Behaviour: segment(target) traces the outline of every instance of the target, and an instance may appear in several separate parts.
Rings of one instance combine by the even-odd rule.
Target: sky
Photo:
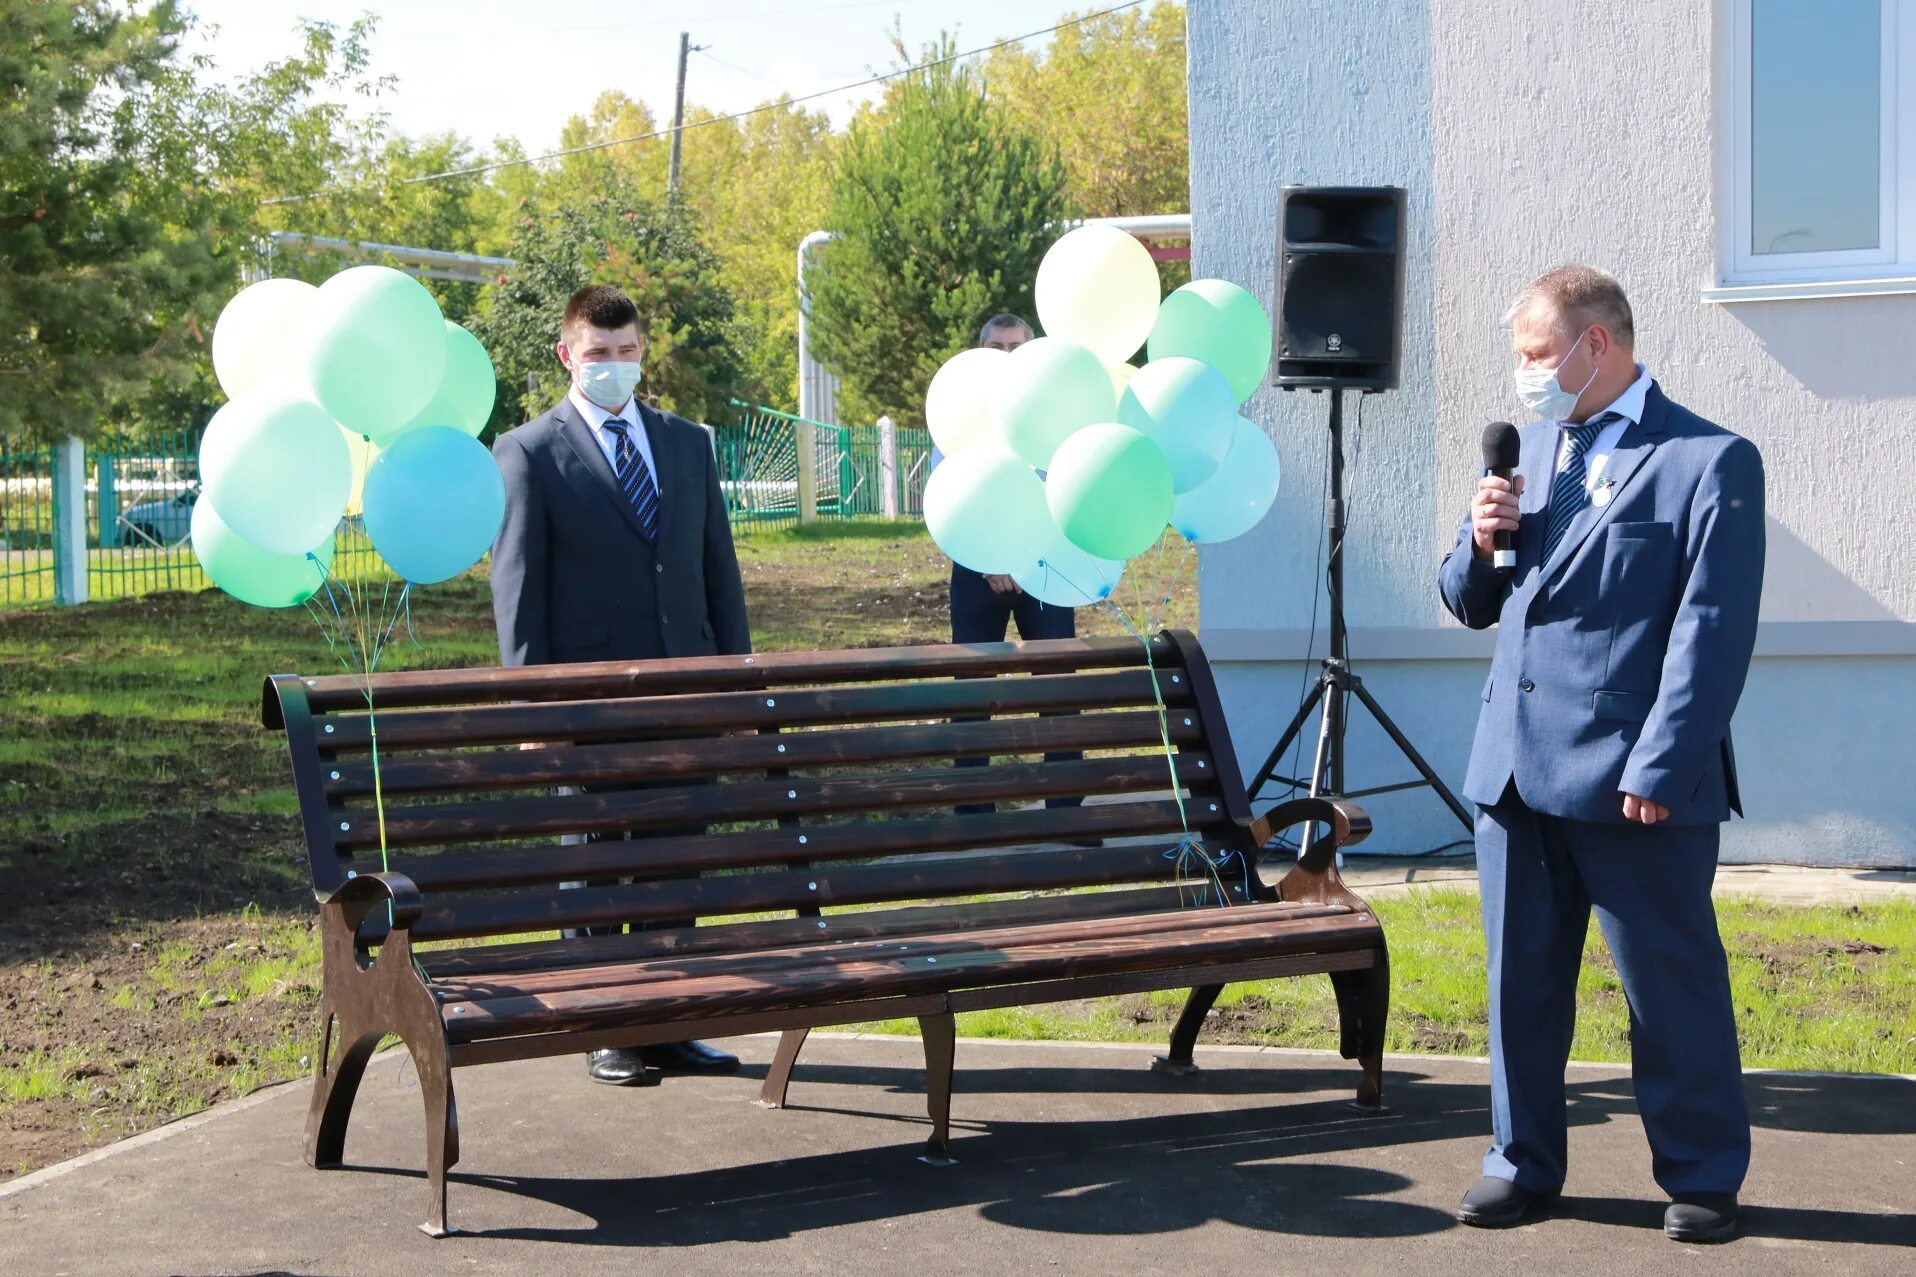
[[[631,0],[620,3],[514,0],[186,0],[186,6],[219,32],[188,47],[214,56],[217,78],[231,78],[295,51],[294,25],[303,17],[346,25],[370,9],[381,17],[372,45],[374,73],[398,77],[396,87],[381,100],[396,130],[412,136],[453,130],[483,146],[500,136],[518,137],[532,153],[553,147],[568,117],[585,113],[598,93],[614,87],[648,103],[662,124],[670,119],[680,31],[708,48],[688,60],[687,103],[722,111],[743,110],[787,91],[796,97],[856,81],[894,66],[888,33],[897,17],[912,50],[952,30],[962,51],[1050,26],[1068,13],[1107,8],[1118,0]],[[813,102],[839,125],[878,90],[874,87]]]

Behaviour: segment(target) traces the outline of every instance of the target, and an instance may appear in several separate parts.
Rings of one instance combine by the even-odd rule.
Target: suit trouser
[[[1717,858],[1720,826],[1608,825],[1542,815],[1527,807],[1512,784],[1497,804],[1479,811],[1476,840],[1489,975],[1493,1142],[1483,1172],[1544,1194],[1561,1189],[1567,1164],[1565,1072],[1574,1030],[1577,977],[1593,905],[1620,977],[1630,1010],[1633,1085],[1653,1157],[1653,1176],[1666,1193],[1736,1192],[1749,1165],[1750,1135],[1727,967],[1710,894]]]
[[[1075,610],[1043,603],[1027,593],[999,594],[993,591],[983,575],[954,563],[950,587],[950,608],[953,643],[984,643],[1004,641],[1014,618],[1022,640],[1075,638]],[[996,809],[992,803],[959,805],[957,814],[989,813]],[[1081,751],[1046,753],[1046,762],[1082,760]],[[1082,797],[1047,799],[1047,807],[1069,807],[1082,805]],[[976,757],[955,760],[957,767],[985,766],[990,759]]]
[[[560,889],[613,886],[627,883],[670,880],[688,875],[654,874],[560,882]],[[560,930],[565,939],[622,934],[628,925],[613,923]],[[561,840],[562,845],[625,841],[631,836],[623,830],[585,835],[564,835]],[[662,930],[693,927],[697,920],[690,918],[673,918],[629,924],[634,931]],[[638,785],[603,785],[561,789],[560,793],[595,793],[628,792],[656,786]],[[683,837],[704,835],[708,827],[701,825],[677,829],[654,831],[651,837]]]

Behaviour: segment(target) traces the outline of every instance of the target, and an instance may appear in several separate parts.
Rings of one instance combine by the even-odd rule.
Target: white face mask
[[[642,379],[641,365],[637,360],[581,363],[576,366],[576,379],[581,393],[593,403],[609,410],[615,410],[624,406]]]
[[[1518,394],[1525,407],[1542,420],[1565,421],[1574,410],[1583,393],[1596,378],[1595,368],[1583,386],[1574,392],[1564,389],[1556,374],[1588,333],[1587,329],[1578,338],[1556,368],[1520,367],[1514,370],[1513,377]]]

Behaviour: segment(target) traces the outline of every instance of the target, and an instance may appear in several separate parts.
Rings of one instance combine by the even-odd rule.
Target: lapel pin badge
[[[1607,506],[1611,500],[1613,495],[1614,481],[1607,475],[1600,478],[1592,494],[1592,503],[1599,508]]]

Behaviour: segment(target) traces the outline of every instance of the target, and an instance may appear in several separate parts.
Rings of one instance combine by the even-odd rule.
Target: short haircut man
[[[987,320],[980,331],[977,344],[980,348],[990,348],[1008,351],[1014,350],[1032,339],[1032,330],[1025,320],[1013,313],[1002,312]]]
[[[1523,1222],[1563,1189],[1568,1153],[1564,1084],[1584,938],[1595,908],[1631,1009],[1633,1081],[1658,1183],[1670,1197],[1664,1232],[1678,1241],[1716,1241],[1732,1236],[1751,1147],[1730,985],[1710,894],[1723,822],[1741,809],[1729,727],[1752,657],[1764,563],[1764,474],[1755,445],[1673,403],[1634,354],[1634,316],[1619,281],[1595,267],[1571,264],[1538,277],[1520,291],[1509,312],[1517,393],[1536,419],[1521,429],[1521,461],[1513,479],[1485,475],[1437,579],[1444,606],[1470,629],[1500,629],[1462,792],[1479,806],[1476,835],[1489,980],[1493,1144],[1457,1215],[1466,1224],[1495,1228]],[[1495,540],[1506,532],[1514,540],[1515,568],[1495,566]]]

